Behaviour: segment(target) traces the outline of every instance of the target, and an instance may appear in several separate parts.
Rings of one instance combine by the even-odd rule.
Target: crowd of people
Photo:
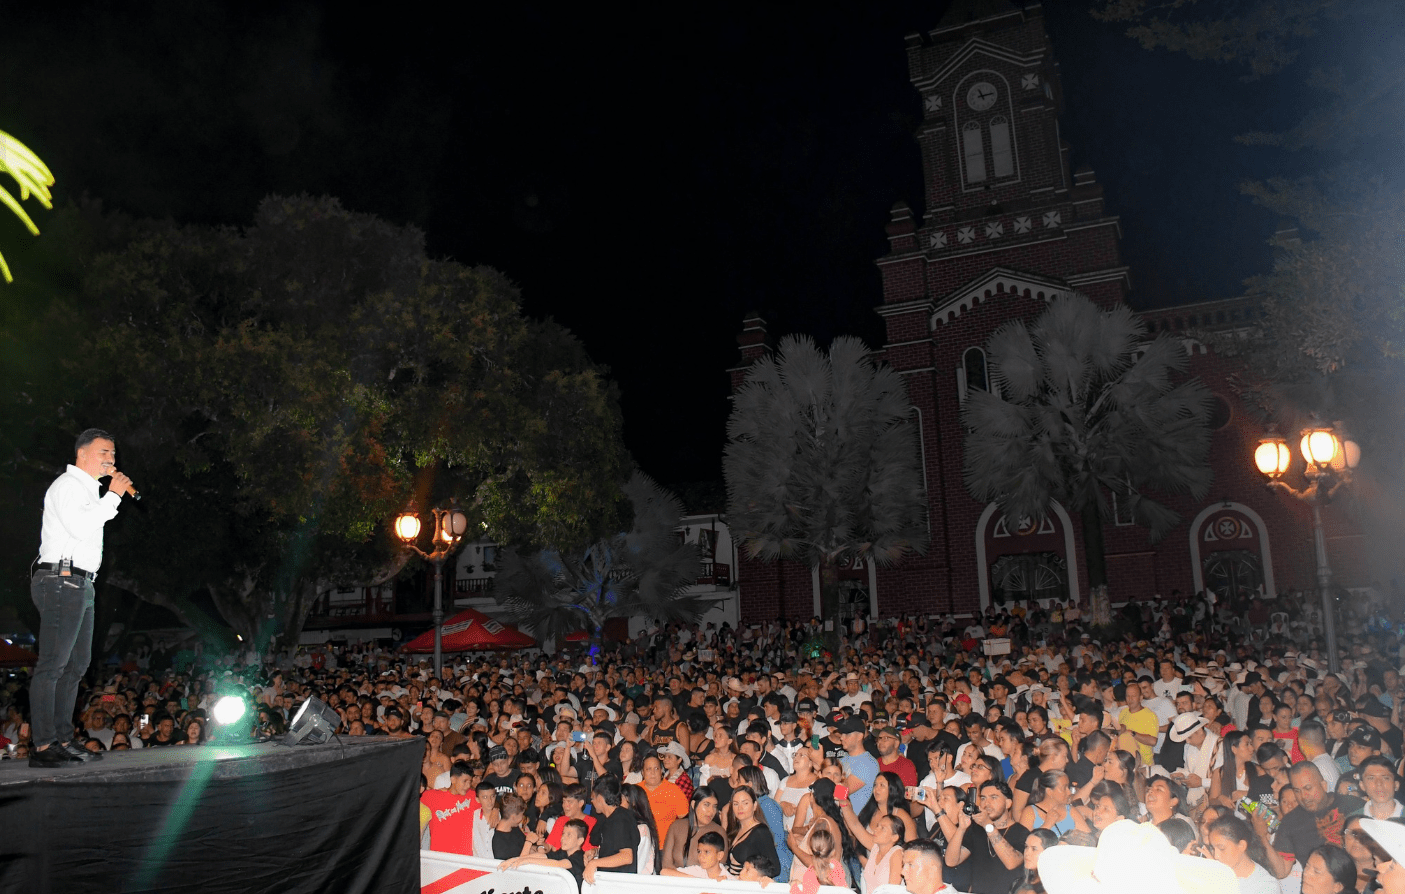
[[[1253,607],[1288,619],[1267,635],[1248,635],[1211,600],[1157,601],[1120,610],[1117,636],[1088,628],[1076,607],[1012,605],[976,619],[912,618],[853,624],[831,654],[818,621],[657,629],[594,656],[456,656],[439,670],[374,645],[326,648],[226,668],[120,668],[80,696],[76,728],[87,751],[203,744],[214,699],[241,686],[256,706],[257,729],[276,735],[304,699],[316,695],[342,715],[342,735],[423,739],[420,828],[426,848],[501,860],[505,868],[541,862],[598,885],[612,872],[755,880],[808,893],[828,884],[872,894],[887,884],[914,893],[1022,894],[1070,890],[1237,891],[1246,894],[1405,894],[1405,807],[1398,798],[1405,705],[1401,637],[1388,600],[1344,609],[1340,671],[1331,673],[1309,608],[1290,599]],[[3,735],[11,755],[23,757],[27,737],[24,677],[9,682]]]

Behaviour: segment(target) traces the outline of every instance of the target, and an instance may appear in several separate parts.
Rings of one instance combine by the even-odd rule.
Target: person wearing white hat
[[[1048,894],[1205,894],[1238,894],[1238,885],[1233,872],[1221,863],[1203,858],[1180,855],[1161,832],[1153,826],[1128,820],[1119,820],[1104,828],[1097,848],[1064,845],[1048,848],[1040,855],[1038,863],[1039,876]]]
[[[1192,711],[1180,714],[1174,720],[1167,736],[1174,742],[1184,743],[1184,767],[1172,774],[1187,787],[1187,806],[1195,807],[1203,800],[1212,782],[1213,771],[1223,764],[1223,755],[1218,736],[1208,729],[1208,722],[1201,712]]]
[[[1377,862],[1377,878],[1384,894],[1405,894],[1405,826],[1391,821],[1367,818],[1360,822],[1361,830],[1370,836],[1374,843],[1387,853],[1389,860]]]

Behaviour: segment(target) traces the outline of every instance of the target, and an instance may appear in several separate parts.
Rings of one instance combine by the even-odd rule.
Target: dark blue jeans
[[[49,571],[37,571],[31,579],[31,597],[41,615],[38,660],[30,686],[32,739],[36,746],[72,739],[74,731],[73,716],[79,683],[90,663],[94,620],[94,588],[92,582],[79,575],[63,577]]]

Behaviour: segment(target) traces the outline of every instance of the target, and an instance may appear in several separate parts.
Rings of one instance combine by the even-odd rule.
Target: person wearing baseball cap
[[[1394,756],[1398,758],[1402,756],[1402,745],[1405,745],[1405,736],[1400,729],[1390,722],[1391,709],[1374,696],[1368,694],[1362,698],[1356,711],[1381,737],[1385,747]]]
[[[1378,732],[1370,727],[1362,725],[1356,728],[1346,737],[1347,751],[1350,762],[1353,767],[1359,767],[1363,761],[1372,756],[1380,755],[1383,742],[1382,738]]]
[[[847,717],[838,727],[846,754],[847,777],[844,783],[850,792],[850,803],[857,814],[871,800],[873,782],[879,771],[878,760],[864,748],[866,725],[861,717]]]

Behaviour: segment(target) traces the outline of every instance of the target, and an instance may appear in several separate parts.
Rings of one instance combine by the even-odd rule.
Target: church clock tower
[[[883,277],[884,303],[878,310],[888,325],[884,359],[904,376],[921,432],[930,506],[932,549],[926,557],[905,560],[899,569],[878,569],[877,588],[885,613],[980,610],[995,588],[1063,598],[1080,591],[1081,549],[1067,515],[1058,512],[1031,532],[971,499],[962,485],[961,403],[971,388],[989,388],[983,345],[999,326],[1012,319],[1034,317],[1054,297],[1078,290],[1106,307],[1123,302],[1129,282],[1120,257],[1118,220],[1104,213],[1102,193],[1091,171],[1072,172],[1058,126],[1063,96],[1040,4],[992,0],[955,0],[934,30],[907,38],[909,76],[922,98],[924,118],[917,132],[924,171],[924,213],[919,220],[905,202],[895,205],[887,229],[891,250],[877,262]]]

